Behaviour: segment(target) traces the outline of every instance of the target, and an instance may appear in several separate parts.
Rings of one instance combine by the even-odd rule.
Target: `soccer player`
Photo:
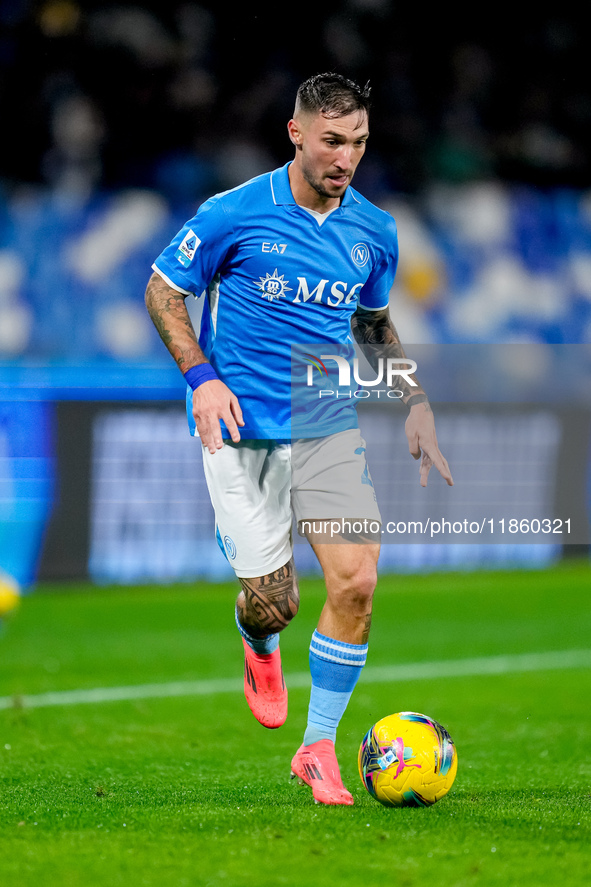
[[[357,423],[349,418],[333,434],[292,443],[290,369],[291,346],[308,343],[342,344],[353,341],[389,346],[397,355],[405,355],[387,309],[398,257],[395,221],[352,189],[351,182],[369,136],[369,90],[337,74],[320,74],[301,84],[287,132],[296,152],[292,162],[206,201],[155,261],[146,293],[146,306],[165,344],[186,378],[188,415],[192,433],[202,439],[204,469],[215,513],[217,542],[233,567],[242,587],[236,603],[236,621],[245,652],[245,696],[255,717],[268,728],[279,727],[287,718],[287,696],[280,661],[279,634],[298,612],[299,594],[292,554],[292,510],[298,523],[311,518],[354,518],[380,520]],[[292,761],[292,775],[311,786],[315,801],[326,804],[353,804],[353,797],[343,785],[335,753],[336,730],[366,660],[379,547],[376,540],[330,542],[308,536],[323,570],[327,596],[309,651],[312,682],[308,719],[302,743]],[[438,447],[429,399],[419,385],[403,389],[409,412],[405,427],[412,456],[421,460],[420,483],[425,486],[432,464],[451,485],[449,467]],[[199,340],[194,332],[184,301],[191,294],[205,297]]]

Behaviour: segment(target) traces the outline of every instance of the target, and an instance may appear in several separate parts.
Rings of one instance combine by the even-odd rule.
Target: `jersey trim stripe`
[[[214,335],[217,333],[217,321],[219,302],[220,273],[218,272],[210,284],[208,291],[209,304]]]
[[[172,281],[162,270],[158,268],[156,264],[152,264],[152,269],[159,274],[166,283],[172,288],[178,292],[184,295],[195,295],[190,291],[183,289]]]
[[[363,310],[375,312],[379,311],[383,311],[389,307],[389,302],[382,306],[376,307],[368,307],[364,305],[359,300],[359,307],[363,308]]]

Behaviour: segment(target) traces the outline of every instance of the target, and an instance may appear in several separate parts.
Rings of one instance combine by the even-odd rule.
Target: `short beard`
[[[317,194],[323,197],[330,199],[334,199],[341,196],[341,194],[333,194],[327,191],[320,183],[315,180],[308,174],[306,169],[302,166],[302,173],[307,183],[315,190]]]

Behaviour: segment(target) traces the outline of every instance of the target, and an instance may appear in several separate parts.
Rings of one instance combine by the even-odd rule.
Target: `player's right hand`
[[[224,422],[233,442],[237,442],[241,439],[238,427],[245,424],[237,397],[233,393],[221,380],[208,380],[193,391],[193,416],[195,420],[198,433],[204,445],[212,455],[224,445],[221,431],[220,420]]]
[[[420,486],[426,487],[431,466],[435,466],[448,485],[453,486],[453,479],[447,461],[439,449],[435,429],[433,414],[428,402],[414,405],[410,409],[405,425],[405,430],[408,441],[410,453],[415,460],[421,460],[420,467]]]

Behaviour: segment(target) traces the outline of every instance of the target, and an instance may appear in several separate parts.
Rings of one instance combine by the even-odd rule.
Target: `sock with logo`
[[[241,635],[249,646],[259,655],[267,655],[272,653],[279,647],[279,633],[271,634],[262,638],[255,638],[251,636],[241,624],[239,620],[237,606],[235,609],[235,618],[236,624]]]
[[[359,645],[351,644],[329,638],[315,631],[311,639],[309,658],[312,682],[307,725],[304,737],[304,745],[310,745],[322,739],[329,739],[335,741],[337,728],[346,708],[366,660],[368,644]]]

